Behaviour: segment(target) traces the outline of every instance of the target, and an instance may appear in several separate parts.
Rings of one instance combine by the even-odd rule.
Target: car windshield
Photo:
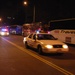
[[[57,39],[52,36],[53,35],[47,34],[38,34],[37,37],[38,40],[55,40]]]

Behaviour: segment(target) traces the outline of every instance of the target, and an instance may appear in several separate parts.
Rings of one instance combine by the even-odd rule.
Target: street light
[[[24,1],[24,5],[27,5],[27,1]]]
[[[34,4],[33,11],[33,22],[35,22],[35,6]],[[24,1],[24,5],[28,5],[27,1]]]
[[[27,10],[25,8],[25,20],[27,23]],[[28,2],[26,1],[24,1],[24,5],[27,6],[28,4]]]
[[[1,17],[0,20],[1,21],[2,21]]]
[[[0,18],[0,27],[2,23],[2,18]]]

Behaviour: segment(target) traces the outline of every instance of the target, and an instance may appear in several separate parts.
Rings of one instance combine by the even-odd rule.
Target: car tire
[[[29,47],[27,43],[28,42],[25,42],[25,46],[28,50]]]
[[[40,46],[37,47],[38,53],[42,55],[43,54],[42,47]]]

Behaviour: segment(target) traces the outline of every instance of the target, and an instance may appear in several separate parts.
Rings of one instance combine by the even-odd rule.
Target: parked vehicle
[[[17,34],[22,35],[22,26],[20,25],[11,25],[10,28],[9,32],[10,30],[10,34]]]
[[[53,20],[49,22],[49,27],[50,25],[49,30],[50,28],[50,34],[51,34],[60,40],[60,41],[71,44],[75,44],[75,18],[70,18],[72,19],[67,19],[57,20]]]
[[[8,36],[9,34],[9,30],[6,26],[2,26],[1,28],[0,26],[0,35],[3,36]]]
[[[40,22],[36,23],[29,23],[23,24],[22,29],[22,34],[23,36],[27,36],[31,33],[37,32],[41,30],[42,26]]]

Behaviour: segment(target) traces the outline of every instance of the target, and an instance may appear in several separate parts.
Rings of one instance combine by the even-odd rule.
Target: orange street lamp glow
[[[0,22],[2,20],[0,17]]]
[[[25,0],[24,5],[27,5],[27,2]]]

